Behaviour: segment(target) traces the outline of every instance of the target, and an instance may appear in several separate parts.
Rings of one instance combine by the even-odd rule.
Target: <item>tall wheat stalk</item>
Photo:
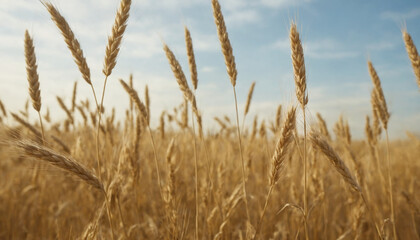
[[[154,153],[154,159],[156,170],[158,180],[159,190],[162,198],[163,200],[163,192],[161,182],[160,170],[157,158],[157,153],[154,139],[153,134],[150,127],[147,123],[147,118],[148,114],[147,109],[143,102],[140,99],[138,95],[137,91],[132,88],[125,82],[121,79],[120,78],[120,82],[126,92],[128,93],[134,104],[137,108],[143,120],[146,124],[148,128],[150,140],[151,140],[152,146]]]
[[[284,123],[282,131],[281,136],[278,141],[272,158],[272,162],[271,173],[269,180],[269,190],[266,196],[266,198],[262,213],[259,220],[256,230],[256,238],[260,230],[261,226],[273,189],[279,179],[281,171],[284,169],[285,161],[289,147],[289,146],[292,141],[293,132],[295,128],[296,116],[295,118],[296,108],[292,107],[288,112],[286,119]]]
[[[193,113],[195,114],[197,122],[201,125],[201,117],[198,111],[196,103],[196,99],[194,94],[189,87],[187,80],[181,66],[173,53],[165,43],[164,46],[164,50],[166,54],[167,58],[180,89],[183,93],[184,99],[188,100],[191,104]],[[192,121],[194,149],[194,161],[195,183],[195,202],[196,206],[195,217],[195,239],[199,239],[198,231],[199,225],[199,220],[198,222],[199,214],[198,191],[198,164],[197,147],[195,129],[194,120],[194,116],[192,113]],[[188,39],[189,31],[187,34],[187,50],[188,48]],[[202,129],[200,126],[200,132],[200,136],[202,136]],[[187,109],[188,104],[186,102],[185,109]],[[196,76],[194,77],[191,79],[196,79]],[[188,112],[185,114],[183,115],[188,115]],[[197,83],[193,83],[193,85]]]
[[[392,172],[390,161],[389,139],[388,132],[388,124],[390,116],[384,94],[382,88],[381,84],[380,79],[371,61],[368,61],[368,65],[369,73],[371,77],[374,87],[372,91],[372,96],[373,106],[378,114],[386,134],[387,164],[387,169],[389,192],[389,198],[391,213],[391,219],[393,230],[393,236],[395,240],[398,240],[397,236],[395,218],[395,214],[393,196]]]
[[[371,219],[376,231],[378,238],[382,240],[382,236],[378,226],[374,218],[372,210],[370,209],[365,196],[362,189],[344,162],[336,152],[320,134],[315,132],[311,132],[309,137],[311,142],[315,149],[319,150],[325,155],[336,170],[343,178],[345,182],[349,184],[351,188],[358,192],[361,196],[364,203],[369,212]]]
[[[303,159],[304,165],[304,200],[305,230],[305,236],[307,240],[309,239],[308,233],[307,218],[308,213],[307,194],[307,163],[306,154],[307,156],[306,147],[306,143],[307,139],[306,132],[306,113],[305,108],[308,102],[308,97],[306,89],[306,74],[303,49],[299,34],[296,24],[292,22],[289,35],[290,39],[292,56],[292,60],[294,73],[294,77],[296,89],[296,95],[301,107],[303,113],[304,135]]]
[[[229,39],[223,15],[221,9],[221,7],[218,0],[212,0],[213,14],[221,47],[225,60],[226,69],[232,85],[235,105],[236,119],[236,126],[238,138],[239,149],[241,161],[242,173],[242,185],[244,196],[244,200],[246,208],[247,221],[250,223],[250,217],[247,197],[246,184],[246,179],[245,166],[243,154],[242,147],[241,133],[239,125],[239,119],[237,99],[235,85],[236,87],[237,72],[236,67],[235,58],[233,54],[233,50]]]

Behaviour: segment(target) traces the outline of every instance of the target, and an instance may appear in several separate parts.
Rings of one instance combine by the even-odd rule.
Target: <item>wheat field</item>
[[[305,63],[301,37],[295,22],[290,23],[289,33],[296,99],[296,104],[278,105],[277,114],[268,119],[260,119],[256,115],[250,128],[244,123],[251,107],[255,82],[251,85],[244,109],[239,109],[236,90],[237,72],[233,47],[230,42],[219,0],[211,0],[215,24],[235,102],[234,119],[221,115],[212,119],[220,126],[215,130],[206,129],[196,96],[198,84],[192,34],[185,26],[185,41],[189,70],[182,68],[170,46],[164,43],[162,48],[183,97],[173,109],[162,112],[158,123],[152,123],[149,89],[134,89],[135,76],[120,80],[111,73],[118,64],[118,56],[130,15],[131,0],[121,0],[107,43],[103,65],[103,89],[95,89],[82,47],[70,25],[52,3],[44,2],[45,14],[49,14],[66,44],[84,81],[74,83],[71,106],[57,96],[57,102],[66,115],[65,119],[55,119],[41,102],[43,84],[38,75],[36,53],[33,37],[26,31],[24,38],[25,60],[30,99],[24,109],[10,109],[0,101],[0,157],[0,239],[312,239],[420,239],[420,185],[418,178],[420,171],[420,137],[407,131],[408,140],[393,139],[388,134],[388,123],[393,121],[379,77],[373,63],[369,60],[367,66],[372,80],[371,91],[372,114],[366,117],[365,138],[354,140],[345,116],[338,118],[331,133],[321,113],[316,114],[317,122],[307,121],[308,104],[311,100],[308,94]],[[130,101],[130,106],[117,106],[125,110],[125,116],[118,118],[114,110],[103,105],[107,80],[120,82]],[[403,30],[402,38],[420,89],[420,58],[413,40],[407,30]],[[87,88],[93,93],[89,96],[78,96],[78,88]],[[304,125],[298,131],[297,122]],[[29,118],[29,112],[37,118]]]

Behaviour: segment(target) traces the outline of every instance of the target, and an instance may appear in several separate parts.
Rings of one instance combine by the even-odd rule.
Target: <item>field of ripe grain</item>
[[[193,43],[190,31],[185,26],[185,38],[189,71],[183,70],[170,46],[163,44],[163,50],[183,97],[183,104],[161,114],[159,123],[151,124],[149,89],[145,87],[143,95],[133,87],[134,77],[119,80],[130,101],[130,106],[121,106],[127,115],[117,119],[116,112],[103,104],[107,82],[113,75],[130,12],[131,0],[121,0],[107,44],[103,66],[103,89],[95,89],[92,83],[90,70],[80,44],[68,23],[55,6],[47,2],[43,3],[62,36],[84,80],[73,86],[71,105],[67,105],[60,96],[56,98],[66,117],[63,121],[50,117],[49,111],[42,115],[41,89],[37,68],[36,47],[32,36],[26,31],[24,38],[25,56],[30,101],[24,109],[11,109],[0,101],[1,118],[0,131],[0,239],[306,239],[420,239],[420,185],[418,178],[420,171],[420,138],[413,133],[407,132],[408,140],[390,139],[388,132],[388,123],[393,121],[379,77],[372,62],[367,63],[372,82],[371,102],[373,114],[366,116],[365,139],[353,140],[351,130],[344,117],[340,117],[330,133],[321,112],[317,114],[317,122],[307,122],[308,104],[311,100],[308,94],[303,47],[297,25],[292,21],[289,34],[296,98],[295,105],[279,105],[276,115],[262,121],[255,117],[249,129],[244,123],[250,109],[255,83],[251,85],[244,109],[238,109],[236,88],[237,72],[233,48],[230,42],[219,0],[212,0],[214,19],[235,103],[235,119],[223,115],[213,118],[221,127],[212,131],[204,126],[196,95],[198,83]],[[420,88],[420,58],[411,36],[404,29],[402,38]],[[77,94],[79,88],[89,88],[91,95],[82,97]],[[298,132],[297,121],[304,126]],[[92,100],[79,101],[87,97]]]

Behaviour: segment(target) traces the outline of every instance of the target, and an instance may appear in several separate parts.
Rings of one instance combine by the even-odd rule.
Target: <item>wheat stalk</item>
[[[304,60],[304,56],[303,49],[299,33],[296,24],[292,22],[291,25],[289,37],[290,38],[291,50],[292,63],[294,72],[295,88],[296,95],[299,102],[301,106],[303,113],[304,135],[303,159],[304,165],[303,169],[304,173],[304,201],[305,222],[305,236],[306,240],[310,239],[308,236],[307,217],[308,213],[307,194],[307,170],[306,147],[306,114],[305,107],[308,102],[308,96],[306,90],[306,72]]]
[[[242,174],[242,186],[244,194],[244,200],[246,207],[247,221],[247,225],[250,224],[250,217],[247,196],[246,185],[246,181],[245,166],[242,148],[242,144],[241,133],[239,125],[239,117],[237,99],[235,85],[236,87],[237,72],[236,67],[235,58],[233,54],[233,50],[229,39],[220,4],[218,0],[212,0],[213,14],[222,51],[225,59],[225,63],[228,75],[232,84],[235,104],[236,118],[236,125],[238,141],[240,156],[241,160]]]

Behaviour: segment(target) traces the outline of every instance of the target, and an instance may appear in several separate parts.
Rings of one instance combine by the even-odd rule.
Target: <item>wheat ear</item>
[[[198,110],[195,96],[194,94],[189,87],[184,73],[181,66],[173,53],[170,49],[165,43],[163,47],[166,54],[167,58],[180,89],[181,90],[183,94],[185,99],[187,99],[191,104],[193,112],[195,115],[199,130],[199,135],[201,139],[203,137],[202,120],[201,114]]]
[[[329,145],[327,141],[318,134],[314,132],[311,132],[309,136],[312,143],[315,148],[320,150],[327,158],[334,167],[340,174],[347,183],[354,189],[359,192],[361,191],[359,184],[358,184],[348,168],[347,167],[344,162],[338,155],[333,148]]]
[[[254,90],[256,82],[254,80],[251,85],[249,90],[246,103],[244,111],[244,116],[242,124],[242,131],[243,131],[245,123],[245,119],[249,111],[250,106]]]
[[[139,97],[137,91],[132,88],[126,83],[121,79],[120,78],[120,82],[124,89],[129,95],[131,99],[134,103],[144,119],[146,120],[148,116],[147,108],[146,107]]]
[[[382,240],[382,237],[377,224],[374,219],[373,214],[369,207],[365,196],[362,189],[353,176],[350,171],[347,167],[344,162],[335,151],[328,143],[326,139],[323,138],[320,134],[315,132],[311,132],[309,136],[311,142],[315,149],[320,150],[327,158],[337,171],[350,186],[352,188],[358,192],[361,196],[370,214],[371,220],[375,228],[379,238]]]
[[[374,104],[378,111],[379,115],[379,116],[384,127],[384,129],[387,129],[387,126],[390,115],[388,111],[387,105],[379,77],[371,61],[368,61],[368,67],[369,71],[374,87],[373,94],[372,92],[372,97]]]
[[[36,59],[33,43],[33,41],[29,34],[27,30],[25,32],[25,55],[26,65],[27,77],[29,84],[29,91],[32,102],[33,107],[38,113],[41,109],[41,99],[39,87],[39,77],[37,72],[37,68]]]
[[[29,84],[29,92],[32,102],[33,108],[37,111],[41,127],[42,139],[44,143],[45,137],[43,126],[42,118],[40,113],[41,107],[41,99],[39,86],[40,86],[38,73],[37,72],[37,68],[35,51],[33,43],[33,39],[30,36],[27,30],[25,32],[25,55],[26,65],[27,77]]]
[[[72,54],[75,62],[77,65],[84,79],[87,83],[91,85],[90,70],[88,66],[82,50],[80,45],[69,25],[65,19],[54,6],[50,3],[44,2],[43,4],[47,9],[50,14],[52,19],[60,30],[68,47]]]
[[[233,50],[229,39],[228,34],[221,9],[221,7],[218,0],[212,0],[213,14],[215,22],[217,29],[218,36],[220,41],[223,54],[225,59],[225,63],[229,77],[230,77],[231,84],[234,86],[236,85],[237,71],[236,69],[235,58],[233,54]]]
[[[121,0],[119,8],[117,12],[114,24],[112,28],[111,34],[108,38],[108,44],[106,48],[106,51],[104,63],[103,72],[107,78],[110,74],[111,76],[112,71],[116,64],[116,60],[119,52],[121,43],[125,30],[127,26],[127,21],[129,16],[129,12],[131,4],[131,0]]]
[[[297,27],[295,23],[292,23],[291,25],[289,38],[290,37],[292,56],[292,60],[294,73],[294,77],[296,88],[296,95],[302,107],[303,107],[307,104],[308,100],[306,89],[306,74],[303,49],[298,30],[297,32]]]
[[[406,48],[408,55],[412,64],[412,67],[415,75],[417,79],[417,83],[420,89],[420,57],[418,53],[417,49],[410,35],[407,31],[404,30],[402,34],[403,38]]]
[[[198,89],[197,88],[198,82],[197,69],[194,52],[192,40],[190,32],[188,28],[186,26],[185,28],[185,38],[187,53],[189,65],[190,72],[191,76],[191,80],[193,87],[194,90]]]
[[[33,157],[37,159],[42,160],[50,164],[69,172],[78,177],[84,181],[88,184],[104,192],[105,191],[103,185],[99,179],[90,171],[87,168],[70,157],[65,156],[58,153],[51,149],[26,140],[25,140],[15,142],[16,147],[23,151],[26,156]]]

